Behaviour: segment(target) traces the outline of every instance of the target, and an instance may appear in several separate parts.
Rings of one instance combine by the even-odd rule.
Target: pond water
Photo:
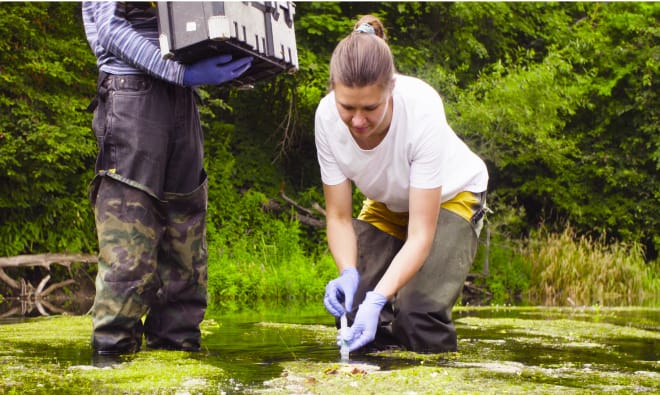
[[[227,314],[208,312],[203,327],[203,351],[198,354],[146,351],[116,360],[95,361],[89,346],[91,323],[89,317],[12,318],[0,321],[0,362],[0,394],[23,388],[28,393],[60,392],[83,393],[86,387],[105,388],[104,393],[400,393],[402,383],[415,393],[457,392],[471,393],[525,392],[554,393],[608,392],[621,393],[639,392],[660,393],[660,368],[658,358],[658,342],[660,338],[660,308],[618,308],[459,307],[454,313],[459,339],[459,353],[427,355],[402,352],[389,352],[351,356],[350,364],[342,364],[334,340],[336,332],[333,319],[321,306],[303,308],[283,308]],[[195,380],[183,378],[181,382],[163,380],[158,375],[175,377],[182,370],[196,370]],[[135,374],[139,364],[149,371],[126,379],[118,374]],[[103,376],[94,375],[95,368],[102,370]],[[123,379],[129,387],[120,387]],[[48,380],[49,374],[60,378]],[[150,390],[149,380],[156,384]],[[146,382],[137,387],[138,380]]]
[[[206,316],[218,325],[206,333],[203,346],[208,356],[215,359],[220,367],[231,374],[232,381],[240,387],[259,387],[266,381],[281,375],[283,369],[280,363],[286,361],[302,360],[320,362],[340,361],[339,350],[332,342],[327,341],[329,335],[334,332],[334,320],[323,308],[311,308],[306,310],[286,309],[275,309],[268,311],[224,315],[211,312]]]

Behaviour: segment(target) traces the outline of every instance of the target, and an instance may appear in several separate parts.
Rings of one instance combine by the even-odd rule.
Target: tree
[[[658,69],[660,61],[658,30],[660,3],[617,2],[609,3],[552,3],[342,2],[296,2],[296,31],[300,64],[298,73],[264,81],[248,92],[207,87],[203,107],[208,167],[215,172],[210,211],[232,212],[243,194],[273,196],[283,184],[288,194],[309,204],[321,195],[313,136],[315,107],[327,91],[328,63],[334,46],[348,33],[360,15],[372,12],[384,21],[398,71],[425,79],[441,93],[451,126],[487,162],[491,176],[489,201],[524,211],[525,225],[516,236],[522,236],[542,222],[559,228],[568,220],[579,233],[606,233],[612,240],[643,241],[651,260],[660,248],[660,190],[656,187],[660,160]],[[83,111],[94,95],[95,61],[84,36],[79,3],[2,3],[0,16],[0,256],[32,252],[95,251],[93,216],[86,198],[86,186],[92,178],[96,148],[91,129],[91,114]],[[222,221],[236,225],[241,218],[229,215]]]
[[[91,179],[95,152],[95,142],[90,130],[91,114],[84,112],[94,93],[95,68],[93,56],[85,40],[81,20],[80,3],[10,3],[0,5],[0,170],[0,256],[40,251],[90,251],[94,245],[93,218],[88,204],[84,198],[86,185]]]

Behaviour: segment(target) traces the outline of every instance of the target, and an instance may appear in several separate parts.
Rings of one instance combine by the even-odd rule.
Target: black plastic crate
[[[271,78],[282,72],[295,72],[298,68],[298,60],[293,20],[296,8],[292,2],[245,2],[231,1],[229,2],[157,2],[160,47],[164,58],[170,58],[187,64],[220,54],[231,54],[235,59],[247,56],[253,56],[254,60],[251,67],[241,77],[231,82],[235,86],[252,85],[259,81]]]

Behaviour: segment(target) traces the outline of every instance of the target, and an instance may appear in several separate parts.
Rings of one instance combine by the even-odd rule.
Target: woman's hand
[[[364,346],[374,340],[379,322],[380,313],[387,300],[385,296],[375,291],[367,292],[364,300],[360,305],[354,323],[346,332],[343,339],[349,342],[349,352],[354,351]]]
[[[350,312],[352,308],[353,299],[359,283],[359,274],[355,268],[348,268],[343,270],[340,276],[327,284],[324,299],[324,305],[329,312],[336,317],[339,317],[346,313]]]

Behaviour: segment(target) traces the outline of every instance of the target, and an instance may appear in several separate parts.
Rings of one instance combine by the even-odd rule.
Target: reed
[[[569,305],[657,305],[657,300],[660,289],[660,279],[654,269],[655,264],[645,262],[643,249],[638,243],[628,244],[618,243],[606,244],[603,237],[597,240],[584,236],[577,236],[571,227],[567,226],[561,234],[552,233],[542,230],[529,240],[524,253],[531,262],[531,278],[528,298],[530,303],[556,306]]]

